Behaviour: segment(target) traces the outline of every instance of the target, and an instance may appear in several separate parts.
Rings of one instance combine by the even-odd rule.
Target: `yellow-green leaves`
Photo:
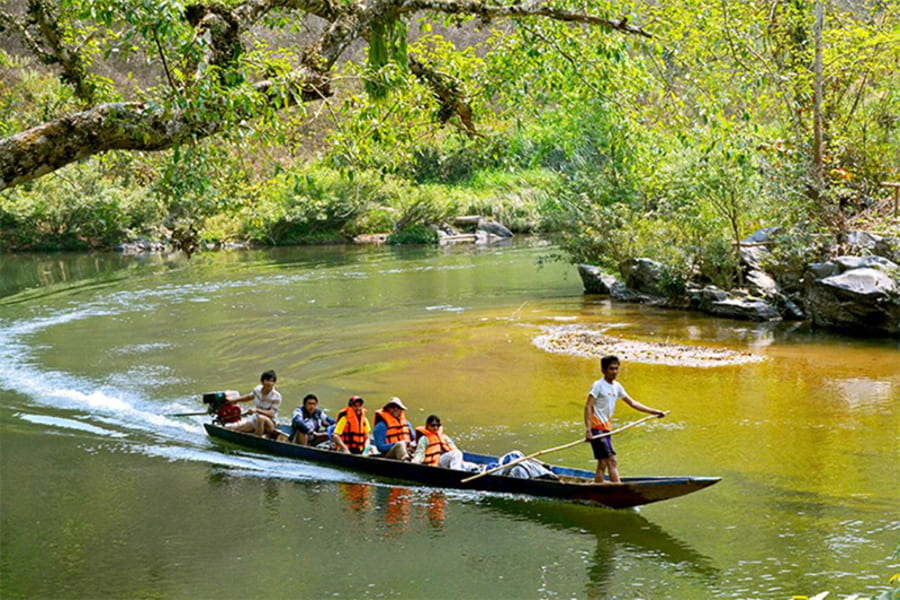
[[[408,28],[405,22],[400,17],[373,23],[369,40],[368,57],[368,71],[365,78],[365,89],[373,99],[383,99],[391,88],[402,82],[407,70],[408,53],[407,42]]]

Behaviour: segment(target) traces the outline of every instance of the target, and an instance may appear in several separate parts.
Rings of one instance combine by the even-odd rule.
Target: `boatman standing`
[[[585,405],[584,416],[586,431],[586,440],[591,443],[594,456],[598,462],[594,480],[598,482],[604,482],[604,472],[608,473],[610,482],[615,483],[620,482],[615,452],[611,443],[611,435],[598,439],[592,439],[596,436],[611,431],[611,425],[616,403],[619,398],[636,410],[663,418],[666,412],[648,407],[628,396],[622,385],[616,380],[620,367],[620,360],[615,356],[608,355],[601,358],[601,370],[604,377],[593,383]]]

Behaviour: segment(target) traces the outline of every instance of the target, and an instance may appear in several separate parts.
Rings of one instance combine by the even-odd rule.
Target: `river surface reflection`
[[[794,324],[758,325],[630,305],[584,295],[575,269],[557,261],[537,264],[551,249],[521,242],[504,248],[295,248],[201,255],[193,259],[71,254],[0,257],[0,597],[7,598],[295,598],[786,598],[823,592],[872,594],[887,589],[900,532],[900,353],[896,340],[864,340],[828,335]],[[206,439],[201,418],[167,416],[200,409],[199,394],[216,389],[249,390],[267,367],[278,371],[285,418],[306,392],[314,392],[333,415],[351,394],[365,396],[370,412],[392,395],[403,398],[415,426],[435,412],[460,447],[490,454],[547,449],[580,438],[584,397],[600,370],[595,359],[546,352],[533,343],[544,328],[560,324],[613,331],[621,338],[731,349],[761,356],[759,363],[705,369],[628,361],[620,378],[631,396],[672,413],[621,435],[615,442],[623,475],[718,475],[724,481],[696,494],[628,511],[386,482],[332,468],[257,454]],[[591,469],[589,452],[577,447],[544,458],[560,464]],[[622,406],[615,415],[620,424],[641,416]]]

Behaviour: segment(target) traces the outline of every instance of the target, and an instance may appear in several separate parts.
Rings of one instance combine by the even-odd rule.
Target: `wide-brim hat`
[[[392,397],[384,406],[385,409],[392,405],[396,405],[402,410],[406,411],[407,407],[403,403],[398,397]]]

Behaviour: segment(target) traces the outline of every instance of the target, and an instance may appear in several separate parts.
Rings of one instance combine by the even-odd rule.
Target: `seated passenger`
[[[260,385],[256,386],[251,393],[231,400],[233,402],[244,402],[253,399],[255,406],[249,410],[247,414],[238,421],[225,426],[235,431],[247,433],[253,433],[259,436],[277,434],[276,420],[277,412],[282,400],[281,394],[274,388],[277,378],[274,370],[267,370],[261,374]]]
[[[417,438],[417,446],[411,462],[459,470],[464,470],[463,455],[451,439],[444,434],[440,418],[436,415],[427,416],[425,427],[416,428]]]
[[[335,424],[335,420],[324,413],[322,409],[318,409],[318,397],[313,394],[308,394],[304,397],[302,406],[298,407],[294,410],[292,421],[292,441],[297,444],[314,446],[330,438],[327,432],[328,426]]]
[[[375,412],[373,437],[375,445],[379,453],[387,458],[406,461],[410,461],[413,449],[414,429],[405,416],[406,407],[399,398],[393,396],[383,408]]]
[[[336,448],[345,453],[362,454],[368,445],[369,435],[371,430],[369,422],[366,416],[366,411],[363,407],[364,401],[362,397],[352,396],[348,402],[348,406],[342,409],[337,416],[337,420],[332,433],[331,439]]]

